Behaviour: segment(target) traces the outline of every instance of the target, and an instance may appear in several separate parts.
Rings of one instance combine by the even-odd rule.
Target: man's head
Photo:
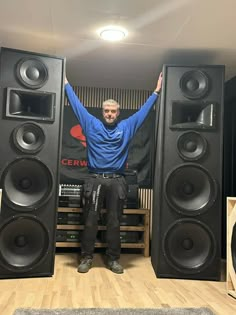
[[[109,99],[103,102],[103,117],[106,124],[111,126],[115,124],[120,113],[119,108],[120,107],[119,103],[112,99]]]

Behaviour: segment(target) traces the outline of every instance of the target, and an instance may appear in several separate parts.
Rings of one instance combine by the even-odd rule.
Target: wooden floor
[[[77,266],[78,256],[74,253],[61,253],[56,255],[55,273],[53,277],[45,278],[11,279],[0,280],[0,315],[12,315],[15,309],[21,307],[44,308],[90,308],[88,307],[137,308],[182,307],[208,307],[213,310],[216,314],[223,315],[231,315],[236,314],[236,300],[227,294],[225,281],[219,282],[184,280],[157,279],[151,266],[150,257],[145,257],[140,254],[122,254],[121,262],[125,268],[124,274],[120,275],[114,274],[105,268],[101,254],[95,254],[94,263],[93,268],[86,274],[81,274],[77,273]]]

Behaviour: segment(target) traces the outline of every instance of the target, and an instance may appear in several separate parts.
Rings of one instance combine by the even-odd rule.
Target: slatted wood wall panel
[[[96,107],[101,108],[103,102],[107,99],[114,99],[120,103],[121,109],[138,109],[146,100],[152,92],[143,90],[128,90],[113,88],[105,88],[83,87],[73,87],[73,89],[78,96],[82,103],[87,107]],[[67,99],[65,105],[69,105]]]
[[[74,91],[79,98],[82,103],[87,107],[95,107],[102,108],[102,103],[107,99],[115,99],[120,105],[121,109],[139,109],[141,105],[145,102],[147,98],[151,95],[152,91],[138,90],[134,90],[111,88],[106,88],[84,87],[73,87]],[[152,189],[139,189],[140,205],[141,208],[146,208],[150,210],[152,214]],[[65,99],[65,105],[69,105],[66,97]]]

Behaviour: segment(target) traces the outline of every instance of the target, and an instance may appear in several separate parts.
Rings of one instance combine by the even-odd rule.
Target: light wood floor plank
[[[174,307],[208,307],[214,311],[217,315],[230,315],[236,314],[236,300],[227,294],[225,276],[223,273],[223,281],[219,282],[211,281],[166,279],[162,279],[156,278],[154,271],[152,267],[150,257],[145,257],[140,254],[122,254],[121,261],[125,268],[125,273],[121,275],[114,274],[109,270],[105,268],[103,259],[101,254],[95,254],[93,268],[86,274],[79,274],[77,271],[78,257],[76,253],[61,253],[56,255],[55,266],[55,273],[53,277],[49,278],[9,279],[0,281],[0,314],[8,315],[12,315],[15,309],[19,307],[46,308],[87,308],[91,307],[122,308],[145,308]]]

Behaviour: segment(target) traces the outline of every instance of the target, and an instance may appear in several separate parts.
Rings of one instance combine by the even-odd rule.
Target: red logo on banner
[[[79,140],[84,147],[88,146],[87,145],[86,142],[86,138],[84,134],[83,133],[82,128],[79,124],[75,126],[73,126],[70,130],[70,132],[71,136]]]

